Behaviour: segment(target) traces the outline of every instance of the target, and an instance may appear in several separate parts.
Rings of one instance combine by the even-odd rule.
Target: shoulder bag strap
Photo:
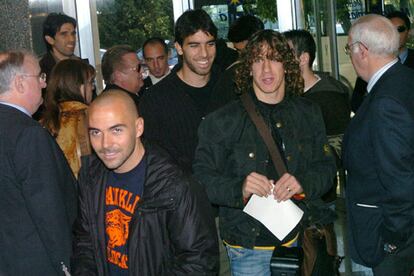
[[[268,127],[265,122],[262,116],[257,112],[254,104],[251,97],[248,93],[243,93],[240,97],[244,107],[249,115],[250,119],[252,120],[256,127],[259,133],[266,145],[271,157],[276,170],[280,178],[287,170],[281,156],[280,151],[275,142]]]

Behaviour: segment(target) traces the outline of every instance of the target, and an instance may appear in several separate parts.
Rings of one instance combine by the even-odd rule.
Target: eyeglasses
[[[43,81],[46,82],[47,77],[46,73],[41,73],[38,75],[22,74],[22,76],[27,77],[35,77],[39,78],[39,81]]]
[[[400,33],[404,32],[408,29],[407,28],[405,25],[401,25],[397,27],[397,31]]]
[[[359,44],[366,48],[367,49],[369,48],[363,43],[359,41],[357,41],[355,42],[350,44],[346,44],[344,48],[345,53],[346,55],[350,55],[351,54],[351,50],[354,45]]]
[[[141,70],[141,65],[139,62],[136,67],[130,67],[126,69],[133,71],[138,72],[142,71]]]

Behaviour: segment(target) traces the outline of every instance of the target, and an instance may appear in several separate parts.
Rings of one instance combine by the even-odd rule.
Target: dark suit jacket
[[[351,110],[356,113],[356,112],[362,103],[367,93],[367,82],[366,82],[359,77],[358,77],[355,84],[354,89],[351,100]],[[408,48],[408,55],[404,63],[403,64],[408,67],[414,69],[414,50]],[[404,80],[407,81],[409,80]]]
[[[387,70],[374,86],[351,121],[345,135],[343,143],[343,157],[344,165],[348,172],[348,180],[346,188],[350,249],[352,258],[359,263],[372,267],[380,263],[385,255],[383,249],[384,243],[394,244],[401,248],[407,246],[407,240],[413,235],[414,223],[414,81],[414,71],[398,63]]]
[[[70,269],[70,262],[72,235],[72,225],[76,217],[77,204],[76,189],[76,182],[62,152],[50,134],[35,121],[24,113],[12,107],[0,104],[0,219],[1,223],[0,232],[0,275],[63,275],[61,262]]]

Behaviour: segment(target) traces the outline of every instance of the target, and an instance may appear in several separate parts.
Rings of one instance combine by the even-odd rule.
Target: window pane
[[[135,0],[97,0],[97,13],[99,30],[100,44],[100,48],[105,49],[117,44],[127,44],[139,50],[144,42],[148,37],[157,36],[169,40],[173,40],[173,27],[174,21],[172,0],[143,0],[139,1]]]

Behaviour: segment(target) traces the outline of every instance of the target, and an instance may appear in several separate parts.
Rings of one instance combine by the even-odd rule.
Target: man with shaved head
[[[414,123],[414,83],[410,80],[414,79],[414,71],[400,63],[397,57],[399,46],[399,35],[394,25],[387,18],[377,15],[367,15],[356,20],[350,30],[347,44],[345,48],[358,75],[368,83],[367,88],[368,94],[350,123],[343,140],[343,161],[348,173],[346,192],[350,250],[352,259],[358,263],[371,267],[375,275],[410,275],[414,267]]]
[[[80,215],[75,226],[76,239],[73,261],[73,275],[175,275],[179,274],[194,275],[215,275],[217,267],[218,255],[217,239],[213,217],[206,196],[200,186],[181,171],[164,151],[140,139],[144,131],[144,120],[140,116],[132,98],[121,90],[110,90],[100,95],[89,107],[89,133],[91,144],[97,156],[88,156],[84,160],[79,179],[80,191]]]
[[[0,247],[2,251],[0,259],[0,275],[63,275],[63,270],[70,270],[70,258],[72,250],[72,225],[77,215],[76,202],[76,181],[61,150],[52,137],[40,124],[31,118],[42,102],[41,91],[46,86],[45,77],[42,73],[37,59],[31,54],[19,51],[0,52],[0,184],[0,219],[1,223],[0,232]]]

